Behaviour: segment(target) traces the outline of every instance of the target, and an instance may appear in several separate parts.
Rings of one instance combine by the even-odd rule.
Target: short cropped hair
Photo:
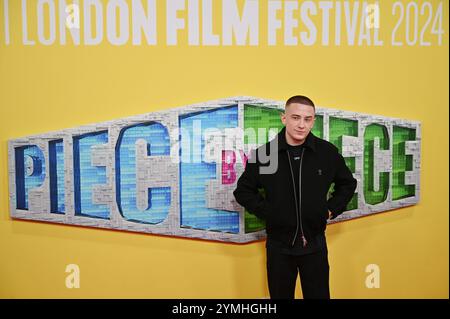
[[[291,97],[286,101],[285,108],[291,104],[295,103],[307,105],[312,106],[315,110],[315,106],[312,100],[309,98],[305,96],[300,95],[296,95]]]

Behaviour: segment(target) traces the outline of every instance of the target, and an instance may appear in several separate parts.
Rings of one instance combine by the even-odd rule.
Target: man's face
[[[292,103],[287,106],[284,113],[281,116],[282,123],[286,126],[286,131],[288,142],[292,143],[299,144],[303,143],[306,138],[313,127],[315,119],[315,110],[312,106],[303,104],[296,103]]]

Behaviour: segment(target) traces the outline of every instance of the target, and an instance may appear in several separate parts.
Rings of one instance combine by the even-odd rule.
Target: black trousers
[[[304,299],[330,299],[329,284],[329,272],[328,253],[327,249],[304,255],[297,256],[284,254],[278,249],[271,247],[267,247],[267,271],[269,291],[271,299],[295,299],[295,288],[297,276],[300,273],[300,281]]]

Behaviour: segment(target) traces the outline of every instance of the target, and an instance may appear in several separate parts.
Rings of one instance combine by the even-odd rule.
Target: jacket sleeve
[[[327,205],[332,214],[331,219],[335,218],[344,212],[345,208],[352,198],[357,185],[357,180],[353,176],[351,171],[347,166],[343,157],[336,149],[336,158],[335,162],[337,166],[336,171],[333,182],[335,183],[333,192],[328,200]]]
[[[267,209],[267,203],[264,197],[260,193],[258,189],[262,187],[259,181],[259,170],[257,162],[252,163],[252,161],[248,160],[244,171],[238,180],[236,189],[234,190],[233,194],[237,202],[246,209],[250,213],[260,218],[266,220],[268,212]],[[256,156],[256,152],[252,152],[251,156]]]

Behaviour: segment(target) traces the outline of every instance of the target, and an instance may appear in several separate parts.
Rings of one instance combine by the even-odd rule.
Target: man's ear
[[[285,125],[286,120],[286,116],[285,112],[282,112],[280,115],[281,122]]]

